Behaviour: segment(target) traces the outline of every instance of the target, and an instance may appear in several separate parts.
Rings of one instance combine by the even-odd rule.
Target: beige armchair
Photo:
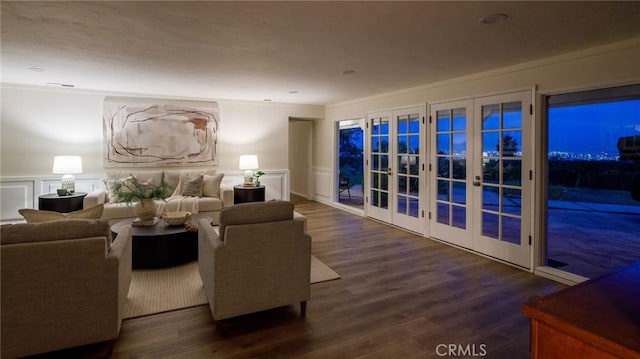
[[[294,219],[293,204],[285,201],[266,202],[247,203],[224,208],[220,214],[219,235],[206,219],[199,222],[199,269],[212,314],[220,334],[222,334],[222,321],[228,318],[300,302],[301,317],[305,315],[307,301],[310,297],[310,281],[311,237],[304,233],[304,220]]]
[[[119,334],[124,306],[131,278],[131,228],[119,233],[112,244],[110,230],[107,221],[80,219],[70,219],[35,223],[17,224],[0,226],[1,286],[1,358],[14,358],[115,339]]]

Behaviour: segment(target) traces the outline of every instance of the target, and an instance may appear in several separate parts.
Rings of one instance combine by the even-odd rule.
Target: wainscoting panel
[[[105,187],[102,181],[103,176],[93,176],[89,177],[82,177],[80,178],[76,177],[75,184],[75,192],[84,192],[89,193],[98,189],[104,189]],[[54,179],[44,179],[38,182],[40,183],[39,189],[41,194],[55,193],[57,189],[61,188],[61,180],[58,178]]]
[[[333,201],[332,190],[333,192],[332,177],[332,171],[330,168],[326,168],[314,167],[313,169],[314,187],[313,191],[314,195],[314,200],[321,202],[329,202]]]
[[[60,176],[36,176],[24,177],[12,177],[0,178],[0,197],[1,201],[0,216],[0,222],[10,222],[23,219],[17,211],[22,208],[38,208],[38,197],[43,194],[56,193],[57,188],[61,188]],[[265,196],[267,200],[278,199],[289,200],[289,170],[263,170],[266,174],[261,177],[261,183],[266,186]],[[91,174],[76,176],[75,186],[76,192],[90,192],[100,189],[104,189],[103,179],[106,178],[106,174]],[[242,171],[219,171],[225,173],[222,184],[230,187],[243,183],[244,177]]]
[[[261,184],[265,186],[265,197],[266,201],[275,199],[282,200],[289,200],[289,170],[262,170],[266,173],[260,179]],[[242,184],[244,181],[244,173],[238,171],[230,172],[224,171],[225,175],[222,182],[223,185],[231,187]]]
[[[34,181],[26,180],[0,180],[0,221],[13,221],[22,219],[21,215],[17,212],[20,208],[33,208],[37,198],[34,194]]]

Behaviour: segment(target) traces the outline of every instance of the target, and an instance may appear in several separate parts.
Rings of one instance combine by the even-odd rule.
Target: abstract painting
[[[210,165],[217,164],[217,139],[220,122],[218,106],[216,102],[205,102],[115,97],[105,97],[104,104],[103,124],[105,149],[104,156],[104,167],[125,167],[179,165]]]

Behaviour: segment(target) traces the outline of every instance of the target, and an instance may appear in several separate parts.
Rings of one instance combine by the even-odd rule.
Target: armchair
[[[14,358],[115,339],[119,334],[125,302],[131,278],[131,228],[121,231],[112,244],[110,230],[107,221],[83,219],[71,219],[33,223],[6,225],[0,226],[1,286],[1,358]]]
[[[199,269],[212,314],[217,326],[218,332],[222,334],[222,321],[229,318],[300,302],[301,317],[305,316],[307,301],[310,297],[310,281],[311,237],[304,233],[304,221],[298,218],[294,219],[294,204],[284,201],[271,201],[240,204],[223,208],[220,214],[219,235],[206,219],[199,222]]]

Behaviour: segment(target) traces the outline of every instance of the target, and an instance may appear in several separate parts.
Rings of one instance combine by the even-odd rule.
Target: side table
[[[242,185],[235,185],[234,188],[234,204],[253,202],[265,202],[265,186],[263,185],[256,187],[246,187]]]
[[[87,193],[83,192],[76,192],[72,194],[64,196],[60,196],[57,194],[50,194],[40,195],[39,198],[38,209],[41,210],[54,211],[62,213],[66,213],[84,209],[83,208],[83,200]]]

